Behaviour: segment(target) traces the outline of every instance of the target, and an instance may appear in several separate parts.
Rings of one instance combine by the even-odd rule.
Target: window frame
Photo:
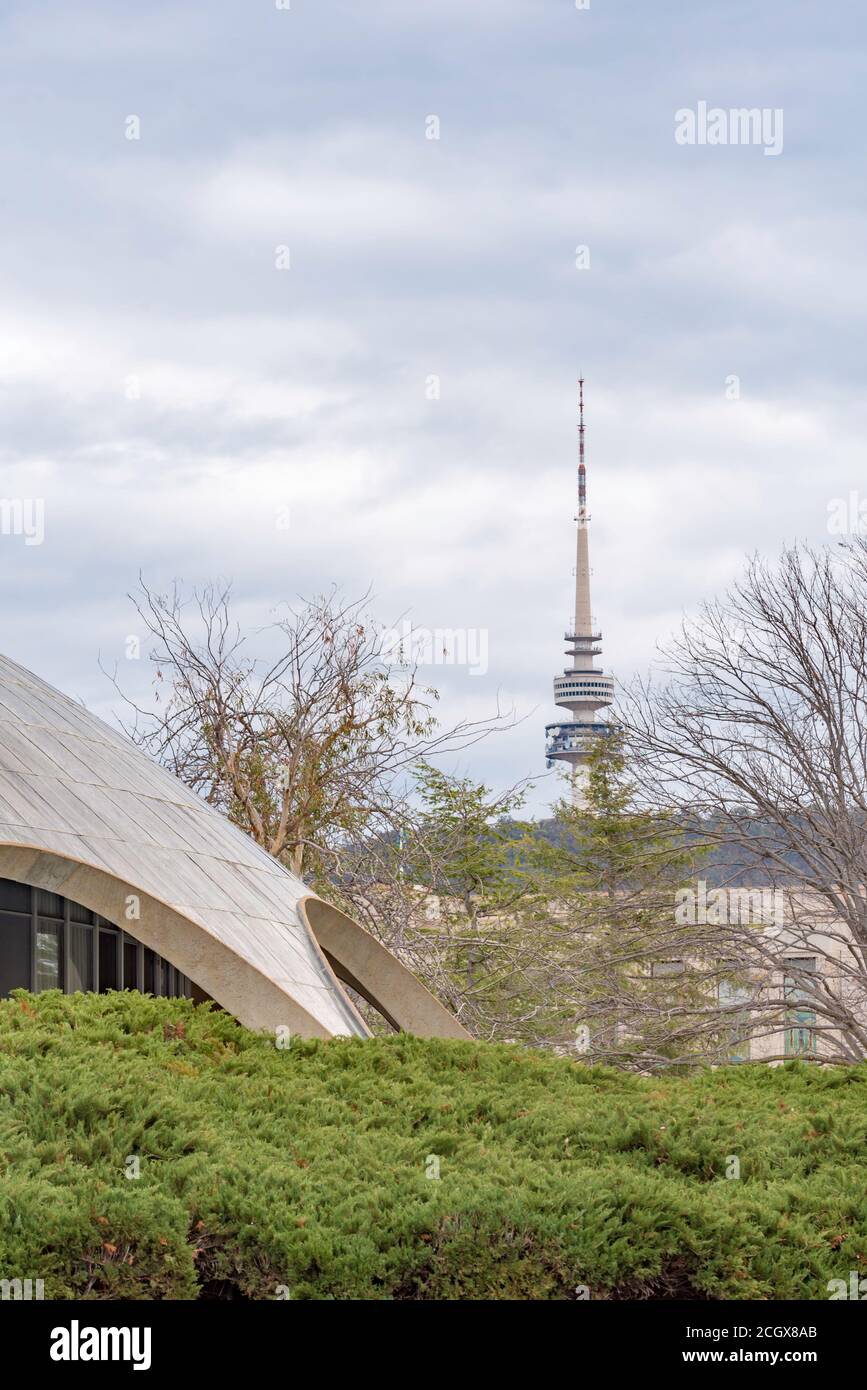
[[[71,988],[72,928],[89,931],[91,988],[85,993],[102,993],[99,964],[101,932],[114,937],[116,958],[116,986],[118,990],[133,989],[144,994],[146,946],[124,929],[60,894],[53,894],[61,903],[61,912],[56,918],[39,911],[39,888],[18,880],[0,878],[0,912],[17,920],[26,935],[27,967],[26,976],[17,987],[27,987],[34,995],[43,991],[37,987],[37,948],[40,918],[59,931],[58,971],[61,977],[58,987],[66,994],[80,992]],[[154,971],[155,997],[192,998],[192,983],[173,962],[152,951]],[[27,907],[19,896],[16,907],[4,902],[3,886],[7,883],[28,890]],[[126,980],[126,948],[129,944],[135,948],[134,983]],[[81,914],[88,914],[90,921],[82,920]],[[162,989],[164,979],[168,986],[167,992]],[[78,908],[78,914],[73,916],[72,907]]]

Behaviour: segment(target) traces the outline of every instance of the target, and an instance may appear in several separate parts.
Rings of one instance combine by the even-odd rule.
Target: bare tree
[[[735,891],[749,883],[771,891],[775,908],[771,924],[723,911],[704,924],[718,972],[734,972],[743,984],[732,1007],[756,1038],[800,1029],[820,1060],[855,1061],[867,1055],[867,555],[867,541],[858,538],[829,549],[788,548],[776,566],[755,558],[725,599],[707,604],[664,653],[662,683],[638,682],[623,701],[621,711],[644,803],[674,812],[695,843],[711,848],[722,867],[722,889]]]
[[[380,845],[397,832],[405,813],[407,774],[421,759],[462,750],[510,720],[498,710],[490,721],[465,721],[443,731],[435,718],[436,690],[418,685],[416,668],[388,665],[381,632],[366,614],[367,597],[346,602],[335,592],[306,603],[255,633],[257,655],[232,615],[230,586],[211,584],[185,598],[176,585],[168,595],[155,594],[141,580],[139,593],[131,597],[148,632],[154,679],[154,707],[145,708],[122,695],[133,712],[125,727],[132,739],[298,874],[322,881],[338,876],[347,845]]]

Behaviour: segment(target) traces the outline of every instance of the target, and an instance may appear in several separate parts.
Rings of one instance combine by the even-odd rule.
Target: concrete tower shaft
[[[590,636],[593,632],[590,591],[589,535],[587,521],[579,519],[577,533],[575,601],[573,634],[576,638],[580,635]],[[576,647],[574,666],[579,669],[581,663],[580,659],[583,655],[592,662],[592,653],[582,651]]]

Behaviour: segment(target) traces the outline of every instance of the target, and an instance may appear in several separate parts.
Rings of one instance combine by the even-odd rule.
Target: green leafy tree
[[[721,945],[707,926],[685,927],[676,918],[677,891],[694,879],[703,853],[670,813],[636,808],[636,788],[630,776],[630,761],[623,733],[616,727],[594,747],[583,783],[582,797],[564,796],[554,807],[559,836],[545,859],[550,893],[557,903],[563,933],[564,994],[572,997],[577,1039],[590,1056],[644,1069],[697,1060],[720,1045],[720,1020],[717,1000]]]
[[[440,963],[460,1016],[478,1035],[526,1037],[528,1025],[535,1025],[542,1005],[536,929],[545,916],[538,870],[539,843],[532,823],[518,818],[527,794],[524,785],[500,794],[469,777],[454,776],[424,762],[415,771],[417,809],[400,853],[401,870],[428,921],[428,935],[439,952]],[[530,1026],[531,1041],[538,1039]]]

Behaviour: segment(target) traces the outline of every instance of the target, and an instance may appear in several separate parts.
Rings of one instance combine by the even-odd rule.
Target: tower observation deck
[[[611,704],[614,698],[614,679],[594,664],[594,659],[601,654],[601,635],[593,620],[590,596],[590,577],[588,525],[590,518],[587,508],[586,489],[584,404],[584,380],[582,376],[579,380],[579,450],[577,532],[577,555],[575,575],[575,612],[564,635],[567,655],[572,658],[571,665],[554,677],[554,704],[569,712],[569,718],[546,725],[546,760],[549,767],[556,761],[570,764],[577,782],[581,769],[586,766],[597,740],[610,734],[612,726],[597,717],[597,712]]]

